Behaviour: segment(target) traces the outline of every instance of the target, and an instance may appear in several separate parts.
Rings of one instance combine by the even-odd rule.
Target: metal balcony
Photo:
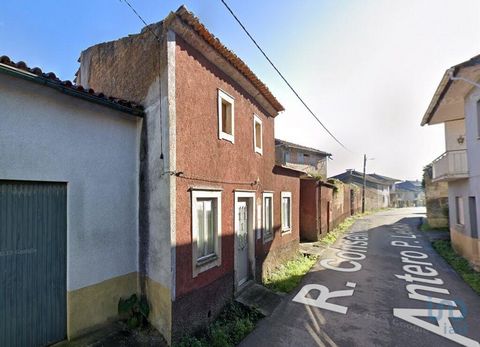
[[[433,177],[432,181],[451,181],[455,180],[468,178],[468,172],[467,155],[466,150],[452,150],[444,153],[433,161]]]

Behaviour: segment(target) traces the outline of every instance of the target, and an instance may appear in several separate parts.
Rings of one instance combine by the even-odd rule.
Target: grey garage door
[[[42,346],[64,339],[66,335],[66,184],[56,183],[0,181],[0,346]]]

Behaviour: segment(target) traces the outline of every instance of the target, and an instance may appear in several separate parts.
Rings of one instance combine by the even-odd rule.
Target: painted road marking
[[[320,261],[321,266],[327,269],[342,272],[355,272],[361,270],[362,265],[358,262],[365,259],[368,245],[368,234],[365,232],[349,232],[342,239],[341,249],[335,254],[335,258],[325,258]],[[355,289],[334,291],[332,293],[326,286],[318,284],[308,284],[302,287],[292,301],[312,306],[343,314],[347,314],[348,307],[327,302],[328,299],[333,298],[352,296]],[[315,299],[309,297],[310,292],[314,290],[318,291],[320,295]],[[345,286],[351,288],[356,288],[356,283],[348,281]]]
[[[292,301],[300,303],[311,306],[313,306],[342,314],[346,314],[348,310],[348,307],[341,305],[326,302],[328,299],[335,298],[352,296],[354,292],[354,289],[348,290],[339,290],[330,292],[330,290],[325,286],[318,284],[307,284],[299,291]],[[319,295],[315,298],[308,297],[309,293],[314,290],[319,292]],[[356,284],[357,283],[347,282],[346,286],[355,288]]]
[[[325,268],[328,269],[341,272],[356,272],[362,270],[362,265],[357,260],[364,260],[366,257],[365,253],[367,252],[368,242],[368,234],[365,232],[351,232],[342,237],[342,242],[341,249],[335,254],[336,258],[325,258],[320,261],[320,265]]]
[[[457,302],[453,300],[448,300],[434,297],[435,293],[449,295],[450,293],[447,289],[439,287],[434,287],[431,285],[444,285],[443,279],[437,277],[439,273],[428,260],[428,255],[420,251],[424,247],[417,245],[420,241],[414,240],[417,236],[411,232],[409,225],[401,224],[394,229],[397,234],[391,236],[395,238],[403,238],[412,239],[413,242],[395,240],[391,241],[391,246],[407,249],[400,252],[400,257],[405,274],[401,275],[395,275],[396,278],[407,282],[406,287],[409,299],[427,302],[429,306],[425,309],[397,308],[393,308],[393,315],[398,318],[462,345],[469,346],[480,346],[478,342],[462,335],[458,334],[454,329],[449,318],[460,319],[464,318],[462,313],[457,307]],[[433,324],[417,317],[434,319],[437,324]],[[433,309],[432,304],[448,306],[442,309]],[[413,248],[419,250],[409,250]]]

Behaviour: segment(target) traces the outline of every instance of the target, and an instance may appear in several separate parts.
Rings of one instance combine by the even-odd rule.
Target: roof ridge
[[[216,36],[212,34],[202,22],[192,12],[188,10],[186,6],[182,5],[175,11],[171,13],[164,21],[168,22],[170,16],[174,15],[178,16],[181,20],[189,26],[208,44],[213,48],[248,80],[272,106],[278,112],[284,111],[285,109],[268,88],[265,83],[261,81],[242,59],[230,49],[225,46]]]

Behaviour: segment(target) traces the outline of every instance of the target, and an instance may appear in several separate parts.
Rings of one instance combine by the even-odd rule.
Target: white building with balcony
[[[478,201],[480,197],[480,83],[480,55],[452,67],[446,71],[438,87],[422,120],[421,125],[444,124],[446,151],[433,161],[433,182],[448,181],[450,231],[452,244],[456,251],[466,258],[476,269],[480,271],[480,245],[478,228],[479,212]]]

